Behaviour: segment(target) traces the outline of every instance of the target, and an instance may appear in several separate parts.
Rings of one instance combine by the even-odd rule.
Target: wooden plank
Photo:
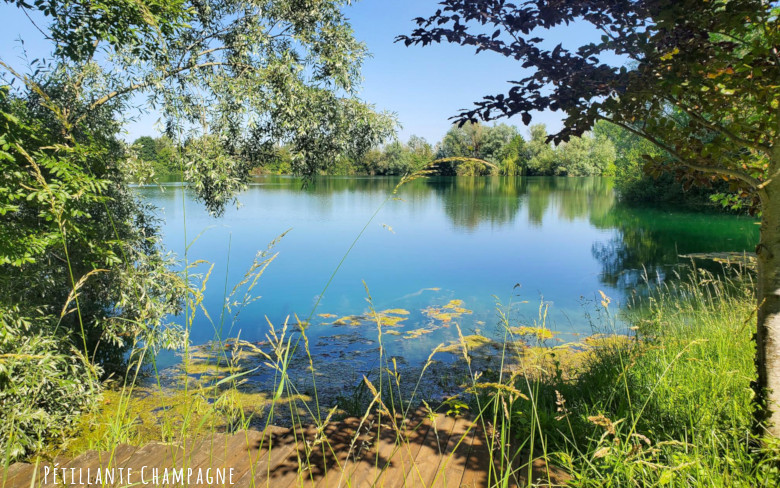
[[[328,463],[332,463],[333,458],[323,451],[324,446],[322,442],[313,447],[306,443],[315,442],[316,430],[315,426],[309,426],[304,432],[304,436],[286,459],[285,463],[277,466],[270,474],[269,480],[273,488],[313,486],[326,470]],[[325,438],[333,437],[335,433],[346,426],[339,424],[329,424],[323,432]],[[346,435],[351,435],[350,431],[345,431]]]
[[[66,469],[66,484],[78,484],[80,474],[81,480],[86,485],[88,472],[85,468],[82,472],[79,468],[89,466],[98,460],[98,451],[90,450],[73,459],[61,466],[56,467],[59,469]],[[57,484],[55,484],[53,475],[49,475],[48,483],[44,483],[42,467],[40,465],[38,476],[36,480],[35,486],[39,486],[45,488],[49,488],[61,485],[61,470],[58,474]],[[75,483],[71,483],[70,476],[75,476]],[[76,468],[75,475],[70,471],[71,467]]]
[[[288,429],[274,426],[269,426],[263,433],[261,441],[261,448],[246,467],[244,472],[236,481],[236,486],[248,487],[261,486],[259,480],[263,475],[269,471],[271,465],[275,464],[286,455],[286,454],[293,446],[293,435]]]
[[[389,424],[384,422],[372,428],[369,436],[370,442],[369,447],[352,467],[347,469],[345,475],[342,479],[342,486],[356,487],[361,486],[368,486],[386,467],[390,465],[390,461],[399,437],[395,429]]]
[[[555,466],[549,465],[542,455],[535,456],[533,460],[529,460],[529,452],[524,452],[515,457],[514,462],[514,474],[509,485],[519,487],[528,486],[529,470],[532,483],[535,486],[567,486],[571,479],[570,475],[563,470]]]
[[[119,444],[112,452],[112,456],[110,460],[110,466],[115,467],[121,467],[138,451],[139,447],[126,444]]]
[[[455,418],[445,415],[438,415],[435,419],[415,458],[409,462],[409,467],[403,479],[397,478],[387,485],[389,488],[414,487],[427,488],[432,482],[435,477],[442,459],[442,455],[446,451],[449,440],[456,422]]]
[[[35,466],[34,464],[18,462],[10,466],[3,474],[3,478],[0,484],[3,488],[20,488],[26,485],[24,483],[26,480],[28,487],[31,475]]]
[[[396,434],[389,423],[385,422],[380,423],[378,421],[375,425],[371,426],[366,436],[367,444],[365,451],[359,454],[350,465],[345,465],[342,470],[343,476],[338,477],[337,484],[341,486],[347,486],[354,487],[364,485],[363,480],[369,477],[369,472],[373,467],[379,454],[379,464],[389,462],[389,458],[385,458],[385,453],[380,452],[380,448],[390,446],[395,443]],[[388,450],[387,455],[391,452]]]
[[[491,470],[490,451],[486,433],[481,423],[481,420],[477,420],[474,438],[467,458],[463,477],[460,486],[463,488],[487,488],[489,485],[489,471]],[[495,481],[495,477],[493,473],[491,480]]]
[[[0,486],[4,487],[6,482],[10,482],[14,477],[18,475],[20,471],[25,470],[30,468],[30,464],[28,463],[17,462],[17,463],[12,464],[2,471],[4,472],[0,476]]]
[[[64,484],[70,485],[87,484],[94,484],[94,480],[98,477],[98,469],[102,469],[108,466],[109,461],[113,459],[112,452],[106,451],[102,451],[90,450],[75,458],[61,466],[56,467],[60,470],[65,469],[65,480]],[[53,474],[49,474],[47,481],[45,474],[45,467],[50,464],[46,463],[39,466],[35,484],[38,487],[51,487],[63,485],[62,475],[62,471],[58,472],[57,482],[55,484]],[[28,479],[27,487],[32,480]],[[101,472],[99,477],[103,477]]]
[[[269,434],[255,430],[245,430],[237,433],[233,436],[232,441],[228,441],[227,454],[224,464],[228,469],[232,469],[233,481],[235,482],[242,477],[259,458],[267,454],[268,441],[266,439]],[[226,485],[229,485],[230,476],[226,481]]]
[[[262,458],[235,483],[235,488],[252,488],[264,486],[276,486],[271,484],[271,476],[274,471],[280,464],[284,464],[302,440],[302,433],[289,429],[275,427],[271,428],[272,434],[268,448],[268,454]]]
[[[193,480],[186,484],[195,486],[199,469],[209,463],[213,462],[214,452],[227,441],[228,435],[221,433],[211,433],[207,435],[196,439],[186,439],[176,450],[172,451],[172,464],[175,468],[184,469],[185,479],[188,473],[192,472]]]
[[[51,467],[59,463],[58,469],[66,469],[66,480],[70,485],[70,477],[75,473],[70,471],[71,467],[75,468],[76,483],[79,479],[78,475],[82,474],[82,481],[86,482],[86,476],[90,470],[93,480],[95,476],[97,467],[101,469],[119,467],[139,449],[127,444],[120,444],[111,452],[88,451],[77,457],[65,462],[59,459],[46,463],[41,463],[38,467],[38,472],[36,476],[34,486],[39,487],[60,486],[61,477],[61,470],[58,474],[57,484],[55,484],[53,474],[49,474],[48,483],[44,483],[45,467]],[[17,477],[10,483],[6,483],[5,488],[29,488],[31,484],[34,464],[25,464],[24,470],[19,472]],[[119,485],[118,479],[113,485]],[[112,486],[108,482],[105,486]]]
[[[245,438],[240,435],[234,435],[228,436],[223,434],[210,437],[210,441],[204,442],[193,457],[191,467],[194,474],[194,479],[187,485],[193,487],[201,487],[220,486],[214,478],[210,483],[206,478],[207,474],[213,476],[216,469],[222,470],[226,469],[226,460],[228,457],[229,447],[236,445],[236,442],[243,442]],[[197,483],[197,472],[203,475],[202,483]],[[211,472],[207,471],[211,468]],[[227,478],[229,481],[229,474]]]
[[[249,433],[246,431],[242,431],[228,436],[208,446],[204,446],[204,449],[210,449],[211,455],[205,458],[203,462],[193,468],[205,471],[209,469],[216,470],[224,470],[231,467],[231,463],[246,457],[247,453],[246,447]],[[215,482],[213,486],[217,486]]]
[[[170,455],[171,449],[177,449],[177,446],[154,442],[141,447],[125,460],[121,467],[125,469],[124,483],[115,483],[116,486],[127,485],[126,470],[131,470],[130,480],[134,484],[152,483],[152,477],[151,468],[158,467],[163,467],[167,460],[169,463],[173,456]]]
[[[432,423],[425,409],[421,408],[414,412],[414,417],[407,423],[401,439],[395,438],[381,449],[380,456],[387,459],[384,465],[378,465],[379,470],[374,470],[368,481],[378,486],[394,486],[403,481],[413,461],[427,437],[432,431]]]
[[[283,486],[314,487],[318,480],[322,479],[326,473],[335,462],[331,446],[338,443],[342,448],[355,431],[355,426],[351,426],[347,423],[338,422],[327,425],[320,441],[309,449],[300,450],[302,455],[301,464],[293,477],[292,471],[276,481],[276,486],[285,487]],[[307,439],[310,443],[314,441],[314,435]]]
[[[126,444],[119,444],[111,451],[98,456],[98,463],[93,467],[103,469],[103,474],[101,477],[101,486],[107,487],[114,486],[127,485],[127,482],[116,468],[120,467],[138,451],[137,447]],[[104,480],[107,468],[109,476],[113,475],[113,484],[110,480]]]
[[[36,463],[16,463],[22,467],[6,480],[5,488],[29,488],[33,482],[36,487],[42,485],[43,476],[45,467],[52,468],[56,466],[58,469],[67,465],[74,459],[69,457],[58,455],[55,459],[49,462],[39,462],[37,465],[37,472],[34,474],[36,467]],[[50,474],[50,480],[54,476]]]
[[[97,476],[93,469],[101,468],[104,479],[97,486],[111,487],[128,486],[128,471],[132,469],[130,481],[134,484],[142,484],[142,475],[147,483],[152,483],[152,473],[149,468],[172,468],[173,452],[179,449],[178,446],[154,442],[138,448],[124,444],[117,446],[113,452],[102,453],[98,458],[96,463],[88,465],[93,471],[90,478],[93,482]],[[106,468],[113,468],[113,482],[105,476]],[[79,466],[86,477],[87,466]],[[160,485],[162,485],[163,472],[160,472]],[[148,468],[142,472],[144,465]]]
[[[356,418],[349,418],[325,428],[325,438],[321,445],[317,446],[310,456],[308,462],[307,472],[301,476],[302,485],[311,487],[322,486],[330,487],[338,484],[344,466],[350,455],[350,446],[354,444],[356,449],[359,448],[359,439],[366,437],[366,431],[358,432],[361,421]],[[354,440],[357,435],[358,440]]]
[[[245,446],[246,451],[246,459],[240,462],[235,463],[236,472],[235,470],[234,482],[237,482],[243,478],[257,472],[262,466],[267,465],[269,452],[272,447],[278,447],[274,443],[274,439],[288,430],[278,427],[270,426],[261,432],[259,431],[252,435],[249,446]]]
[[[268,453],[269,438],[272,434],[272,429],[267,429],[266,433],[254,430],[244,430],[237,433],[228,438],[223,446],[214,446],[217,453],[213,454],[210,461],[197,467],[196,469],[220,469],[225,471],[226,475],[224,484],[215,482],[209,486],[231,486],[230,479],[231,470],[234,485],[249,470],[251,466]]]
[[[217,433],[211,433],[207,435],[194,438],[185,438],[179,446],[179,450],[175,452],[174,467],[184,469],[186,473],[187,470],[198,466],[205,459],[210,456],[211,448],[215,437],[222,439],[225,434]]]
[[[328,488],[344,486],[347,479],[354,470],[354,468],[363,454],[363,448],[371,439],[374,434],[372,427],[373,416],[371,416],[364,421],[361,428],[360,419],[348,419],[344,421],[349,423],[353,433],[349,438],[339,439],[329,439],[329,447],[336,457],[324,476],[319,479],[316,483],[316,488]],[[357,438],[354,437],[356,432]]]
[[[455,427],[448,443],[447,449],[442,458],[437,475],[430,486],[440,486],[444,487],[453,486],[459,486],[464,474],[473,439],[476,431],[476,426],[469,420],[465,418],[459,418],[456,422]]]
[[[279,488],[290,486],[320,488],[335,486],[353,487],[372,486],[387,488],[422,486],[453,486],[488,487],[488,471],[491,467],[488,443],[483,429],[467,420],[438,415],[432,423],[423,410],[419,408],[410,420],[397,428],[387,423],[359,433],[360,420],[355,418],[329,425],[325,431],[325,440],[316,446],[308,448],[306,441],[313,442],[317,430],[312,425],[300,432],[271,426],[263,432],[251,430],[230,435],[218,434],[187,440],[181,446],[157,443],[151,443],[139,449],[125,444],[117,446],[113,452],[90,451],[65,463],[60,469],[73,467],[82,470],[83,482],[90,469],[90,481],[94,482],[97,468],[133,467],[133,482],[141,482],[141,468],[147,466],[145,481],[152,482],[150,469],[158,468],[159,483],[162,487],[164,469],[184,468],[186,484],[186,470],[213,469],[234,469],[234,488],[244,488],[265,486]],[[5,488],[28,488],[34,465],[19,463],[7,471]],[[546,465],[541,459],[535,459],[532,467],[534,482],[537,477],[548,483],[563,484],[567,478],[561,471]],[[510,483],[513,487],[525,481],[528,466],[519,464],[516,478]],[[373,447],[358,456],[360,445],[373,439]],[[219,486],[216,482],[203,481],[202,486]],[[55,486],[51,478],[46,487]],[[191,481],[188,486],[199,486]],[[225,484],[230,485],[227,474]]]
[[[274,459],[275,464],[269,464],[269,468],[261,479],[264,486],[275,488],[285,488],[294,482],[298,477],[299,469],[302,462],[306,455],[307,441],[311,441],[314,437],[316,433],[316,428],[310,425],[303,429],[297,428],[290,429],[292,436],[292,445],[290,449],[286,451],[286,455]]]

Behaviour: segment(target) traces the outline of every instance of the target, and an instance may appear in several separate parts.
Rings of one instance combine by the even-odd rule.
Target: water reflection
[[[754,219],[716,214],[698,214],[667,209],[628,207],[618,204],[611,178],[501,177],[436,177],[412,180],[399,188],[399,195],[410,208],[412,214],[431,204],[431,195],[435,196],[444,214],[454,227],[469,232],[475,232],[485,224],[493,228],[511,225],[520,217],[528,227],[543,228],[546,220],[555,226],[580,219],[588,221],[594,228],[612,232],[607,238],[591,243],[591,253],[602,265],[600,280],[606,285],[621,288],[631,288],[648,278],[653,280],[664,277],[670,268],[680,262],[679,254],[706,252],[751,251],[758,239],[758,230]],[[320,177],[306,183],[298,178],[283,176],[263,176],[256,179],[242,199],[245,207],[253,207],[253,192],[275,193],[280,192],[288,196],[305,195],[316,203],[305,207],[307,211],[315,211],[326,221],[336,212],[375,205],[393,192],[400,180],[393,177]],[[141,190],[158,205],[165,208],[169,218],[179,218],[177,207],[181,208],[180,183],[170,183],[157,188],[149,187]],[[349,195],[350,209],[343,209],[344,198],[334,199],[339,195]]]
[[[594,214],[591,221],[595,227],[616,230],[615,235],[611,239],[593,243],[593,255],[602,263],[601,281],[608,285],[624,289],[632,289],[646,280],[654,281],[662,280],[674,270],[677,263],[686,261],[681,255],[696,253],[721,252],[751,252],[758,242],[759,230],[755,219],[719,214],[703,214],[651,208],[631,208],[616,206],[601,216]],[[696,264],[716,271],[721,267],[713,262],[702,261]]]
[[[489,223],[493,225],[501,225],[513,222],[522,206],[522,198],[525,194],[526,181],[515,178],[487,177],[434,177],[421,180],[441,199],[445,213],[454,225],[473,230],[483,223]]]

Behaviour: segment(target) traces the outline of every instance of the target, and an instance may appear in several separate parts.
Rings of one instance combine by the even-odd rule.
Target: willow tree
[[[535,111],[551,110],[563,113],[563,128],[550,139],[558,143],[584,133],[603,119],[651,142],[661,150],[654,156],[648,156],[648,172],[672,171],[686,187],[695,184],[707,185],[720,178],[729,182],[733,194],[722,198],[746,200],[761,214],[761,238],[756,250],[758,258],[756,358],[757,374],[755,385],[763,429],[769,435],[780,437],[780,220],[780,37],[777,2],[762,0],[532,0],[511,2],[506,0],[445,0],[431,17],[417,19],[418,28],[410,35],[398,37],[408,45],[448,42],[505,55],[518,61],[518,78],[505,93],[489,95],[457,116],[461,121],[486,120],[517,115],[528,125]],[[554,36],[560,36],[560,27],[575,23],[592,27],[594,34],[555,45]]]
[[[365,45],[354,39],[352,30],[342,11],[350,0],[211,0],[207,1],[111,0],[95,1],[79,0],[5,0],[25,10],[36,9],[52,21],[46,35],[53,42],[58,61],[66,61],[70,70],[83,73],[96,68],[103,74],[100,84],[81,84],[77,76],[72,87],[73,99],[84,104],[79,110],[66,110],[66,125],[74,125],[105,104],[140,100],[147,95],[150,107],[161,114],[169,134],[183,140],[208,135],[209,152],[224,150],[232,157],[212,159],[223,164],[206,164],[193,152],[187,174],[211,210],[219,212],[226,198],[240,188],[248,175],[248,161],[254,161],[282,143],[292,150],[295,171],[311,175],[327,166],[339,155],[359,155],[393,133],[395,122],[389,114],[379,114],[356,97],[362,62],[367,53]]]

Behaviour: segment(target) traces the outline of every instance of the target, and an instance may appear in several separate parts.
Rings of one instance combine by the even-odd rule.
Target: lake
[[[240,208],[230,207],[221,218],[212,218],[185,187],[176,183],[136,188],[143,198],[159,209],[165,245],[183,259],[188,242],[187,261],[205,260],[213,264],[203,302],[212,319],[199,312],[189,335],[194,345],[238,335],[247,341],[264,341],[269,322],[279,325],[288,317],[312,318],[308,331],[312,344],[327,357],[349,360],[374,343],[377,326],[365,317],[369,310],[367,287],[376,311],[388,310],[385,345],[389,353],[414,363],[426,358],[435,345],[457,339],[456,322],[466,334],[497,335],[498,306],[509,312],[513,325],[538,325],[540,306],[549,307],[545,325],[557,333],[557,341],[570,341],[593,330],[588,315],[601,300],[599,290],[611,297],[614,310],[647,279],[667,279],[684,260],[680,254],[731,251],[753,251],[758,240],[758,227],[752,218],[624,206],[617,202],[610,178],[481,177],[433,177],[411,181],[392,194],[398,178],[370,177],[321,177],[304,189],[297,178],[270,176],[259,177],[239,196]],[[278,254],[251,291],[261,297],[238,313],[220,315],[225,298],[250,267],[258,252],[289,229],[271,252]],[[232,299],[243,296],[245,285]]]

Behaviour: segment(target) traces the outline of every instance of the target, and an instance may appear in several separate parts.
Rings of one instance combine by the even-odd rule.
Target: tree
[[[447,132],[442,140],[436,158],[466,157],[478,158],[480,154],[482,142],[484,141],[485,129],[482,124],[477,122],[461,125],[453,125]]]
[[[175,160],[209,210],[218,215],[246,183],[253,156],[274,154],[281,144],[290,149],[292,164],[299,173],[314,174],[344,154],[359,155],[393,133],[395,121],[354,97],[365,47],[355,40],[342,10],[348,0],[187,1],[81,0],[4,1],[19,8],[40,10],[51,22],[45,36],[54,43],[52,60],[33,62],[26,73],[0,61],[0,311],[0,355],[14,358],[14,364],[0,368],[0,403],[15,407],[0,414],[0,450],[16,456],[63,432],[95,394],[102,371],[108,373],[140,358],[127,354],[129,349],[180,346],[187,334],[170,322],[192,290],[160,246],[156,221],[149,208],[129,189],[136,169],[133,156],[119,136],[131,97],[145,93],[166,122],[166,132],[177,143],[155,147],[142,140],[141,153]],[[15,425],[17,436],[5,434]]]
[[[398,37],[408,45],[446,41],[511,57],[533,71],[514,83],[507,93],[488,96],[458,116],[461,122],[518,115],[529,125],[534,111],[549,110],[564,112],[564,127],[550,138],[558,143],[590,130],[597,121],[606,120],[656,145],[663,155],[649,155],[649,172],[671,171],[688,187],[694,184],[707,185],[718,179],[728,180],[733,192],[750,199],[762,215],[760,242],[758,246],[756,392],[760,427],[770,436],[780,437],[780,211],[780,63],[780,12],[776,3],[764,0],[646,0],[642,1],[586,0],[528,0],[515,4],[502,0],[444,0],[440,9],[429,18],[417,18],[418,27],[411,35]],[[599,40],[586,40],[572,48],[549,45],[539,33],[572,22],[587,23],[602,35]],[[624,64],[603,61],[614,55],[631,61]]]
[[[616,155],[614,145],[606,138],[602,136],[595,136],[591,133],[587,133],[579,137],[574,137],[568,141],[558,145],[555,151],[555,175],[577,176],[614,175]]]
[[[68,113],[68,124],[75,125],[91,111],[116,99],[124,100],[143,92],[164,117],[168,134],[184,141],[208,134],[216,136],[233,157],[233,174],[242,175],[237,185],[224,188],[233,192],[241,189],[248,171],[242,166],[255,154],[266,154],[271,147],[283,143],[291,150],[294,171],[312,176],[343,155],[357,156],[382,142],[394,132],[396,122],[390,114],[377,112],[356,97],[362,61],[367,54],[365,45],[356,40],[342,9],[350,0],[270,0],[259,2],[244,0],[137,2],[119,0],[66,2],[53,0],[30,3],[20,0],[5,0],[24,9],[38,9],[52,19],[49,35],[56,44],[56,51],[78,69],[90,66],[103,70],[102,86],[86,86],[74,81],[75,96],[87,102],[79,113]],[[215,187],[210,182],[194,181],[198,188]],[[194,179],[209,178],[208,174],[190,174]],[[223,195],[219,202],[231,201]]]
[[[461,125],[455,125],[445,134],[436,157],[441,158],[459,157],[483,159],[492,163],[500,163],[500,152],[517,134],[517,128],[504,124],[492,126],[486,126],[478,122]]]
[[[149,166],[153,175],[170,176],[181,174],[181,168],[177,160],[177,155],[178,151],[173,141],[167,136],[163,136],[155,138],[148,136],[143,136],[136,139],[133,143],[131,147],[138,159]]]
[[[430,144],[423,138],[412,134],[407,144],[397,140],[388,144],[382,149],[381,153],[373,155],[373,161],[369,158],[362,158],[368,173],[372,174],[387,175],[402,175],[410,173],[422,167],[433,159],[433,151]]]
[[[501,162],[501,150],[510,143],[518,134],[517,128],[506,124],[498,124],[493,126],[487,127],[485,133],[478,157],[487,161],[497,164]]]
[[[407,147],[412,153],[423,161],[430,161],[433,157],[433,149],[426,139],[420,136],[412,135],[407,143]]]
[[[498,158],[500,161],[500,171],[502,175],[509,176],[523,175],[526,171],[529,158],[529,151],[525,140],[522,135],[517,134],[505,145],[501,149]]]
[[[141,136],[133,142],[133,147],[137,150],[138,157],[147,162],[153,162],[157,160],[157,147],[155,139],[149,136]]]

